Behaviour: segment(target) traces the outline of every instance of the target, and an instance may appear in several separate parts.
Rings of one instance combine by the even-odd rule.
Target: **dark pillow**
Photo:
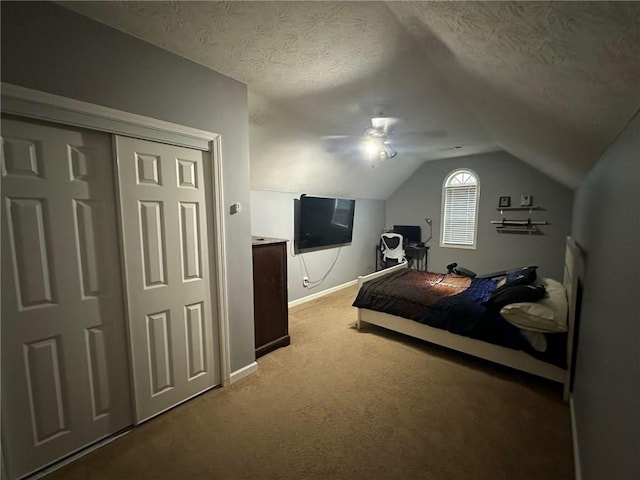
[[[489,299],[483,303],[487,308],[487,309],[499,311],[504,306],[512,303],[529,302],[533,302],[542,299],[545,295],[545,287],[542,285],[504,285],[504,286],[497,288]]]
[[[504,286],[517,285],[527,285],[531,284],[535,281],[537,276],[536,272],[537,266],[530,266],[528,267],[524,267],[509,273],[506,276],[506,281]]]

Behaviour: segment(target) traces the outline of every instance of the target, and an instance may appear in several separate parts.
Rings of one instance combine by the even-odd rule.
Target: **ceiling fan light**
[[[377,154],[379,150],[379,148],[375,141],[370,140],[366,140],[363,144],[362,147],[364,151],[364,153],[370,156]]]
[[[373,139],[366,139],[361,145],[362,150],[366,159],[372,161],[378,158],[380,154],[381,150],[379,143]]]
[[[390,145],[385,143],[383,147],[384,151],[385,154],[388,159],[392,159],[393,158],[397,155],[397,151],[394,150]]]

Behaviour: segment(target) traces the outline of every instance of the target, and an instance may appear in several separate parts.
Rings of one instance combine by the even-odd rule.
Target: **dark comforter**
[[[545,334],[547,341],[547,350],[543,352],[536,351],[521,334],[519,329],[504,319],[498,312],[487,309],[482,303],[489,299],[496,288],[495,280],[463,277],[457,275],[426,272],[404,269],[364,284],[354,301],[353,306],[382,312],[406,318],[454,333],[510,348],[525,351],[535,357],[566,369],[566,334]]]

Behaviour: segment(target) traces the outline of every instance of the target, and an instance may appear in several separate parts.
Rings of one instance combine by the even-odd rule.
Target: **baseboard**
[[[290,308],[307,302],[327,295],[343,289],[357,284],[359,280],[354,280],[319,292],[288,302],[288,307]]]
[[[254,362],[240,369],[235,371],[230,374],[230,385],[256,372],[258,368],[258,364],[254,360]]]
[[[32,473],[28,475],[29,480],[38,480],[63,467],[94,451],[95,450],[104,446],[128,434],[135,427],[131,426],[126,428],[126,429],[115,433],[97,442],[71,454],[64,458],[59,460],[54,463]]]
[[[577,429],[575,413],[573,398],[573,395],[570,395],[569,400],[571,423],[573,450],[574,462],[575,480],[582,480],[579,451]]]

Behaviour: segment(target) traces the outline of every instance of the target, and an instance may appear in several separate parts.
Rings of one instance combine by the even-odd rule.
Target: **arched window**
[[[442,233],[440,245],[445,247],[476,248],[476,239],[479,193],[479,180],[475,173],[466,169],[460,169],[452,172],[447,176],[443,184],[442,219]]]

